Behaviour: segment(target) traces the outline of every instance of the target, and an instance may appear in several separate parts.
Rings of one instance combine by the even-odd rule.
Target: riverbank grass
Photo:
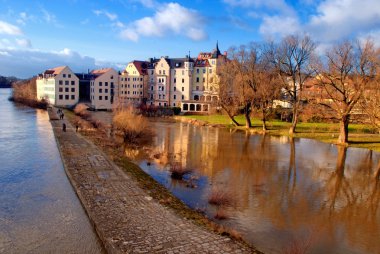
[[[339,133],[339,123],[314,123],[300,122],[297,126],[294,137],[301,138],[306,138],[318,140],[327,143],[335,144]],[[380,136],[375,128],[370,125],[360,124],[349,124],[349,142],[348,146],[353,147],[370,149],[376,151],[380,151]],[[191,120],[198,120],[213,125],[221,125],[225,127],[240,130],[246,130],[244,116],[240,115],[235,118],[241,126],[235,127],[227,115],[186,115],[176,117]],[[289,136],[288,131],[291,125],[291,123],[276,120],[272,120],[267,122],[268,129],[267,133],[273,135]],[[248,129],[253,133],[262,133],[262,121],[256,118],[252,118],[252,128]]]

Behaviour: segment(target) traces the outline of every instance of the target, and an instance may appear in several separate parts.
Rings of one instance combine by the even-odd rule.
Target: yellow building
[[[147,68],[149,63],[144,61],[139,61],[135,60],[135,61],[129,63],[125,69],[119,77],[119,101],[123,106],[130,105],[137,106],[141,104],[146,102],[147,98],[148,78]]]

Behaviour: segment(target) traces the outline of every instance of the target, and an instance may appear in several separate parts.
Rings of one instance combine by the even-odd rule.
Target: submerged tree
[[[324,100],[321,100],[320,104],[333,111],[340,123],[340,130],[338,139],[338,143],[348,143],[348,127],[350,119],[356,105],[362,97],[363,93],[374,79],[375,69],[375,62],[373,61],[374,51],[373,43],[368,40],[362,44],[347,41],[335,46],[326,53],[326,61],[317,68],[318,73],[317,78],[319,85],[324,89]]]

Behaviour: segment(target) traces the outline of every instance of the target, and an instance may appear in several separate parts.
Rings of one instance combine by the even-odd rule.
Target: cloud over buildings
[[[179,35],[187,37],[195,41],[198,41],[207,38],[207,34],[204,30],[204,19],[197,11],[186,8],[177,3],[168,3],[158,8],[153,16],[139,19],[129,24],[126,29],[123,29],[120,33],[121,38],[133,41],[138,41],[140,37],[160,37],[174,35]]]

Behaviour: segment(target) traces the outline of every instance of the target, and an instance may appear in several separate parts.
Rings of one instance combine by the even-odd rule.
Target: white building
[[[91,71],[92,77],[90,84],[90,92],[91,106],[96,110],[112,110],[114,105],[116,102],[118,93],[118,89],[119,75],[117,71],[111,68],[101,69]]]
[[[75,105],[79,99],[79,79],[72,71],[68,66],[62,66],[47,70],[43,73],[38,75],[36,83],[37,89],[37,99],[44,99],[48,100],[50,104],[58,106],[64,106],[66,107]]]

